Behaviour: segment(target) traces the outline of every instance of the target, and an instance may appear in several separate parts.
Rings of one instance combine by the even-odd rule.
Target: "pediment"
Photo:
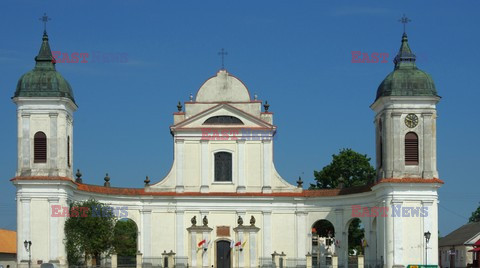
[[[274,125],[270,124],[255,116],[226,103],[221,103],[202,112],[184,120],[171,127],[172,130],[182,130],[208,128],[233,128],[272,129],[276,128]],[[231,117],[229,121],[228,117]]]

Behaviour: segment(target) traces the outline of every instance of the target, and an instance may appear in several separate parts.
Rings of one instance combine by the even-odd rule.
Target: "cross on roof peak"
[[[405,34],[406,31],[406,24],[412,21],[407,17],[406,16],[404,13],[401,19],[397,20],[403,24],[403,30]]]
[[[220,55],[222,60],[222,65],[221,69],[223,70],[225,69],[224,66],[224,56],[228,55],[228,52],[225,51],[223,47],[219,53],[218,51],[218,55]]]
[[[38,19],[44,23],[44,33],[46,33],[46,23],[52,19],[48,17],[46,13],[44,13],[44,15]]]

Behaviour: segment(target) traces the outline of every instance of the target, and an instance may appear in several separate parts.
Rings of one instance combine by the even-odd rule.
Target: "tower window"
[[[418,138],[417,134],[413,132],[410,132],[406,134],[405,139],[405,165],[418,165],[419,163],[419,155],[418,142]]]
[[[46,163],[47,161],[47,138],[44,132],[37,132],[34,136],[34,163]]]
[[[216,181],[225,182],[231,182],[232,180],[232,154],[227,152],[219,152],[214,154],[215,164],[215,176],[214,180]]]

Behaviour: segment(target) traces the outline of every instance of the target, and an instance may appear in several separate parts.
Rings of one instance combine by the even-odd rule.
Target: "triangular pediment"
[[[175,125],[171,126],[172,131],[173,130],[209,128],[232,128],[273,129],[277,128],[275,126],[255,116],[226,103],[221,103],[197,114],[180,122]],[[210,118],[217,117],[220,116],[231,116],[239,119],[242,123],[224,124],[209,124],[205,122]]]

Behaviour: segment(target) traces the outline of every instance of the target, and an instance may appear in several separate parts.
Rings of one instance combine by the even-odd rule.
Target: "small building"
[[[6,230],[4,229],[0,229],[0,267],[7,268],[16,268],[16,258],[17,254],[16,247],[16,231]]]
[[[461,267],[479,267],[478,258],[474,258],[477,253],[471,251],[474,250],[474,246],[478,247],[480,238],[480,222],[473,223],[469,223],[462,226],[439,240],[439,266],[448,268]]]

